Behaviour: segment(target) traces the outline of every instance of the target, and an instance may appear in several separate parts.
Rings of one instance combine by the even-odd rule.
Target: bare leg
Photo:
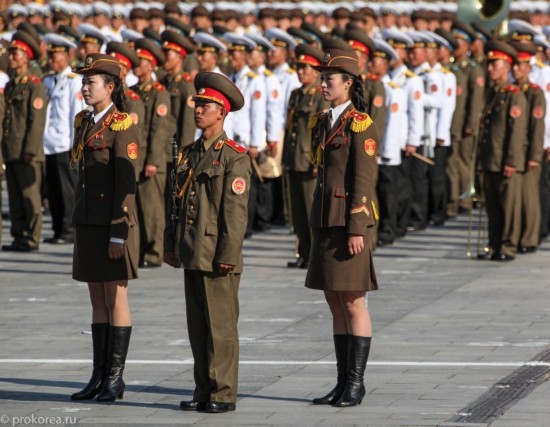
[[[355,336],[370,337],[372,334],[371,322],[369,313],[365,303],[365,292],[361,291],[351,291],[347,292],[338,292],[347,323],[347,333]]]
[[[340,298],[340,292],[334,291],[324,291],[325,298],[329,306],[333,319],[333,331],[334,335],[344,335],[348,334],[348,329],[346,315],[345,311]]]
[[[89,291],[92,308],[92,324],[103,323],[109,323],[109,314],[108,309],[105,302],[105,294],[104,287],[102,283],[88,283],[88,287]]]
[[[127,290],[127,281],[123,281],[119,282],[106,282],[103,284],[105,289],[104,296],[105,305],[107,307],[110,319],[110,324],[113,326],[131,326],[131,318]]]

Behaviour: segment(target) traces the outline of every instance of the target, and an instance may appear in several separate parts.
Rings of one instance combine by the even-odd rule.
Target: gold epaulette
[[[355,111],[351,114],[352,122],[350,128],[352,132],[357,133],[363,132],[367,130],[373,122],[368,114]]]
[[[543,61],[538,60],[537,59],[536,64],[539,68],[545,68],[546,66],[547,65],[542,62]]]
[[[78,74],[74,73],[70,72],[72,73],[68,73],[67,76],[68,78],[73,79],[77,78],[78,76]]]
[[[258,75],[252,71],[250,71],[247,73],[247,77],[251,78],[251,79],[256,77]]]
[[[271,77],[273,74],[274,73],[270,70],[266,68],[264,71],[264,75],[268,77]]]
[[[391,88],[395,89],[399,88],[399,85],[392,81],[388,81],[387,83]]]
[[[73,127],[76,129],[80,128],[88,112],[87,110],[83,110],[76,115],[74,120]]]
[[[309,120],[308,124],[308,128],[310,129],[314,128],[317,124],[319,119],[319,113],[312,116]]]
[[[444,67],[443,68],[442,66],[441,71],[446,74],[450,73],[452,72],[448,69]]]
[[[406,76],[412,78],[412,77],[416,77],[416,74],[410,70],[408,68],[405,73]]]
[[[133,123],[131,118],[129,114],[124,113],[115,112],[112,117],[112,121],[109,127],[112,130],[116,132],[127,130]]]
[[[288,70],[287,70],[289,74],[295,74],[296,72],[296,70],[292,68],[288,68]]]

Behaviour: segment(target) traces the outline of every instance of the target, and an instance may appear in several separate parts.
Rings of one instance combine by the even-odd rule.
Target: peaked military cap
[[[449,31],[442,28],[439,28],[435,30],[435,34],[440,37],[447,41],[448,46],[447,46],[449,50],[453,50],[457,48],[458,46],[458,42],[454,36],[452,32]]]
[[[471,25],[474,30],[475,30],[477,38],[482,40],[484,43],[491,39],[492,37],[491,33],[477,23],[472,23]]]
[[[90,24],[83,23],[78,26],[77,30],[80,37],[80,43],[90,43],[94,44],[103,45],[106,41],[105,37],[98,28]]]
[[[73,41],[61,35],[53,33],[49,33],[44,36],[43,40],[48,46],[48,52],[68,52],[72,48],[76,48],[77,46]]]
[[[143,31],[143,36],[148,39],[149,39],[154,42],[157,46],[161,47],[163,42],[161,35],[151,27],[145,27]]]
[[[255,33],[250,33],[243,36],[250,39],[256,43],[255,51],[256,50],[263,52],[266,52],[270,50],[275,50],[275,46],[266,38],[259,34]]]
[[[148,38],[144,37],[135,41],[134,47],[137,55],[140,59],[144,59],[152,63],[154,67],[161,66],[165,63],[165,56],[161,48],[155,42]]]
[[[288,34],[289,34],[300,43],[313,43],[317,41],[317,37],[310,33],[300,28],[296,27],[289,27],[287,30]]]
[[[106,53],[111,56],[117,59],[124,65],[129,69],[136,68],[139,64],[139,58],[134,50],[130,46],[122,42],[112,41],[107,44],[106,49]]]
[[[313,46],[304,43],[297,46],[295,50],[296,62],[298,64],[306,64],[312,66],[318,66],[322,65],[324,55],[323,51]]]
[[[80,37],[78,33],[73,27],[66,25],[60,25],[57,30],[58,34],[63,36],[70,40],[74,43],[76,44],[80,41]]]
[[[256,47],[256,43],[251,39],[234,33],[229,32],[224,34],[223,38],[228,44],[228,51],[244,51],[251,52]]]
[[[314,66],[313,68],[319,71],[326,71],[331,70],[338,71],[358,76],[360,72],[358,63],[358,59],[354,51],[335,49],[327,49],[324,53],[322,64],[319,66]]]
[[[224,75],[212,72],[199,72],[194,79],[194,85],[197,93],[193,96],[193,100],[198,101],[204,101],[217,103],[225,108],[227,112],[240,110],[244,105],[244,98],[241,92],[233,82]]]
[[[429,35],[423,32],[419,31],[407,31],[406,33],[413,41],[413,46],[410,47],[413,48],[423,48],[430,47],[429,45],[434,43],[433,38]]]
[[[20,50],[24,52],[28,55],[30,59],[34,59],[40,57],[41,52],[39,44],[35,38],[30,34],[26,32],[18,30],[13,34],[11,42],[9,46],[9,50]]]
[[[318,27],[311,23],[305,22],[304,21],[301,25],[301,29],[311,34],[315,37],[317,41],[319,41],[324,37],[326,36]]]
[[[477,38],[477,34],[470,24],[463,22],[459,20],[454,20],[451,28],[452,32],[456,39],[463,40],[469,43],[473,42]]]
[[[381,32],[381,37],[387,42],[395,49],[398,48],[402,48],[404,49],[412,47],[414,45],[414,41],[406,34],[402,32],[392,29],[386,29]]]
[[[297,44],[295,40],[285,31],[278,28],[271,28],[265,32],[265,37],[272,42],[275,46],[290,49],[294,49]]]
[[[535,36],[533,40],[534,45],[536,46],[538,51],[543,51],[546,49],[550,49],[550,44],[543,34],[538,34],[540,35]]]
[[[517,19],[511,19],[508,23],[508,31],[510,40],[517,41],[532,41],[534,37],[541,33],[536,28],[527,22]]]
[[[371,56],[375,49],[374,41],[369,37],[362,31],[358,30],[347,30],[343,35],[344,40],[346,40],[354,50],[357,50],[362,52],[369,56]]]
[[[25,32],[29,34],[39,43],[40,41],[39,33],[38,32],[34,26],[28,22],[23,22],[18,25],[16,30]]]
[[[394,61],[400,58],[399,57],[397,51],[388,43],[384,40],[380,38],[375,38],[373,42],[374,42],[375,46],[375,50],[373,54],[374,57],[379,57],[385,59],[389,61]]]
[[[519,62],[528,62],[532,59],[530,58],[537,53],[537,47],[531,44],[524,43],[517,41],[512,41],[508,44],[517,51],[517,56],[516,60]]]
[[[167,17],[165,20],[165,30],[170,31],[174,31],[179,33],[184,36],[189,36],[192,30],[192,27],[184,23],[179,19],[172,17]]]
[[[163,41],[162,48],[165,50],[172,50],[184,56],[194,52],[196,47],[192,41],[186,37],[179,33],[169,30],[165,30],[161,35]]]
[[[198,46],[197,50],[200,52],[219,52],[221,51],[226,52],[227,48],[222,42],[212,35],[205,32],[197,32],[193,38],[195,42]]]
[[[97,53],[87,56],[84,62],[84,66],[74,70],[75,73],[85,75],[108,74],[117,77],[121,77],[121,64],[119,60],[109,55]]]
[[[325,51],[329,49],[333,49],[344,50],[349,52],[355,54],[353,47],[347,42],[341,38],[333,37],[327,37],[323,39],[322,46],[323,50]]]
[[[484,49],[486,56],[487,61],[496,60],[500,59],[505,61],[511,64],[517,59],[518,54],[517,50],[513,48],[510,44],[501,41],[491,40],[485,44]]]

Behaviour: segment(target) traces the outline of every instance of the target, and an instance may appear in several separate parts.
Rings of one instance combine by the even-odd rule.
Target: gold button
[[[82,184],[82,188],[85,188],[85,184]]]
[[[104,198],[104,193],[101,193],[100,196],[100,198]]]
[[[323,184],[321,183],[320,182],[319,187],[322,188]]]
[[[128,207],[126,206],[124,206],[123,209],[124,212],[128,212]]]
[[[193,196],[195,196],[196,193],[193,191],[191,191],[190,195]]]
[[[193,220],[189,219],[187,222],[187,224],[192,225],[193,224]]]
[[[190,205],[190,210],[194,210],[194,205]]]

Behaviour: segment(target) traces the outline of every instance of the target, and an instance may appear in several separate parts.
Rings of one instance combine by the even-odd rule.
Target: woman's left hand
[[[124,254],[124,243],[120,243],[110,242],[109,245],[108,251],[108,255],[109,259],[117,259],[121,258]]]
[[[359,254],[364,248],[364,237],[361,235],[356,235],[350,234],[348,237],[348,251],[350,255],[352,255]]]

